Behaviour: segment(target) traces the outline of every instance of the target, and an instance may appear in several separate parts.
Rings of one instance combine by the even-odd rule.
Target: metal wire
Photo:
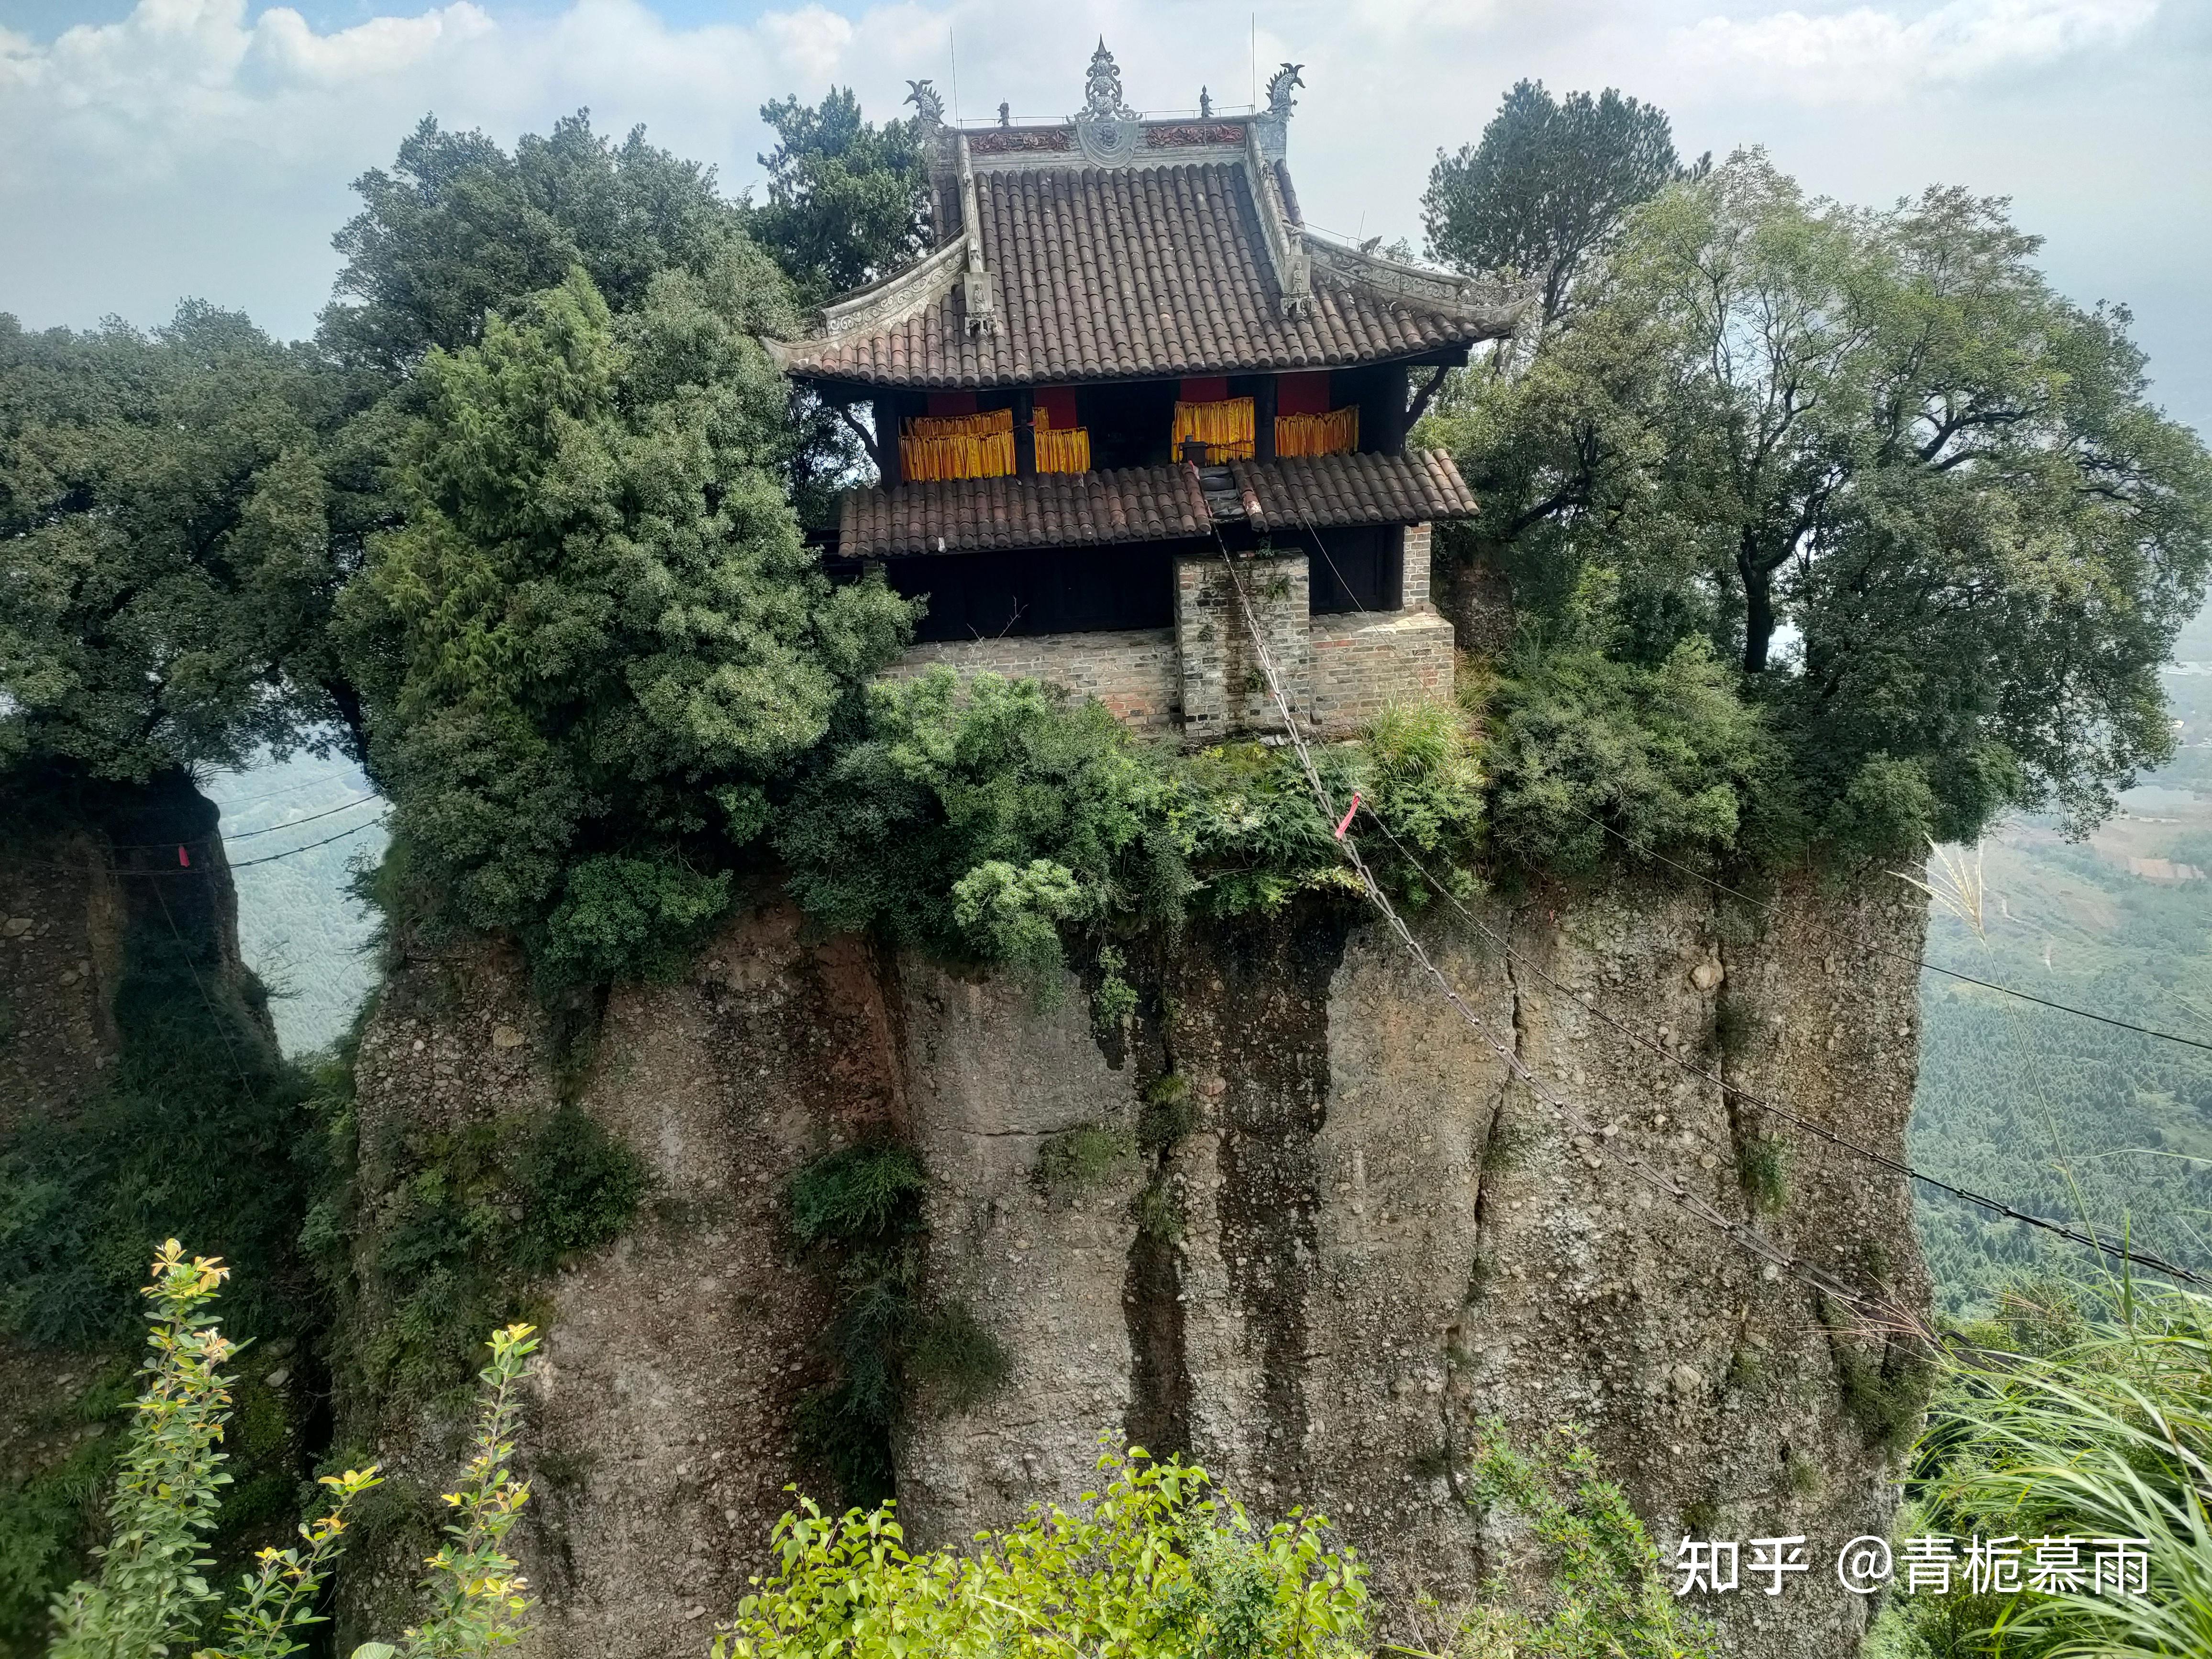
[[[1367,814],[1403,859],[1470,924],[1498,945],[1504,954],[1605,1024],[1694,1078],[1722,1089],[1726,1097],[1778,1118],[1833,1146],[1987,1211],[2045,1231],[2115,1258],[2200,1286],[2212,1287],[2212,1280],[2155,1255],[2114,1243],[1925,1173],[1875,1148],[1865,1146],[1695,1065],[1577,994],[1539,965],[1514,949],[1507,937],[1486,925],[1409,851],[1369,804],[1364,804]]]
[[[1728,1217],[1636,1152],[1607,1146],[1599,1126],[1548,1086],[1523,1061],[1514,1045],[1500,1040],[1472,1010],[1389,902],[1349,830],[1338,842],[1370,905],[1381,915],[1413,963],[1519,1082],[1589,1143],[1584,1158],[1595,1169],[1610,1162],[1701,1223],[1722,1233],[1747,1252],[1845,1304],[1863,1316],[1896,1319],[1899,1312],[1779,1245],[1749,1224]],[[1216,532],[1215,540],[1273,700],[1315,801],[1333,827],[1339,815],[1285,693],[1230,551]]]

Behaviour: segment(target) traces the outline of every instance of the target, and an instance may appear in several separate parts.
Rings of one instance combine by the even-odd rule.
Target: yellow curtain
[[[1012,412],[1010,408],[971,415],[954,416],[915,416],[904,422],[904,434],[908,436],[926,438],[966,436],[985,436],[1001,432],[1012,432]]]
[[[1066,431],[1052,431],[1045,422],[1044,411],[1040,410],[1036,438],[1036,465],[1038,474],[1087,472],[1091,466],[1087,428],[1079,427]]]
[[[1279,459],[1350,453],[1357,449],[1358,433],[1358,408],[1355,404],[1319,415],[1293,415],[1277,417],[1275,451]]]
[[[902,478],[913,483],[1013,476],[1015,468],[1013,434],[1010,429],[981,435],[902,436],[899,441]]]
[[[1251,459],[1255,453],[1254,400],[1249,397],[1204,403],[1176,403],[1174,409],[1171,456],[1180,461],[1186,440],[1195,439],[1206,445],[1206,459],[1211,465],[1232,459]]]

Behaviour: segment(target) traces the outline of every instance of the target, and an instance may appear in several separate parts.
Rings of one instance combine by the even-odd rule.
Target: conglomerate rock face
[[[946,1545],[1085,1486],[1103,1435],[1195,1458],[1260,1515],[1319,1509],[1373,1566],[1386,1605],[1463,1601],[1489,1579],[1527,1576],[1513,1534],[1463,1503],[1465,1464],[1490,1425],[1527,1449],[1558,1425],[1579,1424],[1669,1556],[1682,1532],[1747,1540],[1803,1535],[1808,1571],[1704,1602],[1732,1654],[1850,1655],[1868,1610],[1836,1583],[1835,1553],[1851,1536],[1885,1531],[1913,1403],[1906,1352],[1631,1180],[1611,1153],[1630,1146],[1712,1204],[1910,1312],[1927,1301],[1905,1188],[1891,1176],[1756,1109],[1753,1096],[1889,1155],[1900,1155],[1916,1066],[1916,969],[1925,913],[1908,891],[1783,890],[1765,908],[1723,910],[1705,892],[1636,884],[1496,902],[1422,924],[1428,946],[1489,1035],[1473,1030],[1369,918],[1318,901],[1263,922],[1191,928],[1143,969],[1145,1009],[1102,1037],[1079,983],[1048,1011],[1017,984],[805,936],[787,908],[763,907],[735,921],[681,984],[616,993],[575,1100],[646,1159],[659,1185],[633,1233],[544,1289],[548,1337],[526,1442],[546,1495],[526,1533],[544,1653],[695,1653],[760,1565],[787,1480],[820,1484],[793,1453],[793,1406],[824,1375],[825,1294],[794,1257],[781,1207],[788,1178],[809,1159],[867,1134],[897,1134],[927,1166],[929,1294],[964,1303],[1012,1358],[1006,1386],[964,1412],[917,1399],[896,1440],[898,1491],[911,1538]],[[483,957],[400,969],[362,1046],[362,1131],[436,1114],[549,1109],[556,1091],[542,1020],[526,1007],[520,967]],[[443,1455],[410,1402],[354,1402],[404,1465]],[[1124,1132],[1126,1150],[1073,1179],[1053,1175],[1053,1138],[1086,1127]],[[1599,1128],[1586,1140],[1506,1073],[1500,1042]],[[1137,1137],[1146,1096],[1188,1102],[1172,1140]]]

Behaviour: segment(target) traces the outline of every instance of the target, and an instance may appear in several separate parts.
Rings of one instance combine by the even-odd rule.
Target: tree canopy
[[[649,972],[723,908],[730,852],[756,838],[768,822],[767,788],[828,733],[834,710],[903,642],[908,607],[878,580],[833,587],[802,542],[776,471],[788,444],[784,387],[756,337],[787,320],[782,281],[763,256],[741,244],[726,249],[705,275],[662,270],[634,310],[614,316],[582,268],[507,316],[491,313],[478,344],[429,354],[420,372],[423,408],[399,453],[404,524],[374,540],[367,568],[341,601],[341,629],[371,707],[372,760],[397,805],[397,832],[463,924],[522,931],[556,970],[602,978]]]
[[[914,119],[867,123],[851,89],[833,87],[818,105],[809,106],[793,96],[763,105],[759,114],[777,132],[777,145],[757,159],[767,172],[767,202],[753,209],[750,222],[754,236],[774,254],[807,304],[814,304],[890,274],[927,250],[929,232],[927,208],[927,167]]]
[[[342,574],[332,556],[331,524],[349,515],[345,484],[325,471],[324,445],[359,396],[343,377],[322,372],[306,353],[278,346],[240,315],[192,301],[150,336],[114,322],[89,333],[23,331],[12,317],[0,316],[0,768],[41,763],[109,781],[142,783],[158,774],[202,764],[239,765],[261,744],[283,746],[350,712],[351,695],[325,628]]]
[[[2054,806],[2081,823],[2108,811],[2112,790],[2170,750],[2155,673],[2179,624],[2201,602],[2212,542],[2212,472],[2197,438],[2153,408],[2124,309],[2080,307],[2052,292],[2002,203],[1945,188],[1881,212],[1811,199],[1755,150],[1671,186],[1625,217],[1613,248],[1585,274],[1575,315],[1509,374],[1465,377],[1439,421],[1487,508],[1476,541],[1462,549],[1506,570],[1524,621],[1629,661],[1655,664],[1693,636],[1739,664],[1740,695],[1761,707],[1789,756],[1798,832],[1863,848],[1972,835],[2004,808]]]
[[[623,312],[641,303],[653,276],[668,268],[702,272],[741,231],[741,209],[719,194],[714,169],[649,145],[640,125],[619,146],[592,131],[588,109],[557,120],[551,135],[524,135],[511,156],[483,132],[450,133],[428,115],[401,144],[392,168],[368,171],[353,185],[364,206],[332,239],[346,261],[320,325],[321,343],[339,359],[396,373],[414,364],[433,346],[453,350],[477,340],[488,313],[562,283],[572,266],[582,266],[611,309]]]
[[[1512,88],[1477,142],[1449,156],[1440,151],[1421,205],[1431,255],[1466,271],[1492,274],[1512,270],[1537,286],[1541,327],[1550,328],[1566,316],[1576,278],[1589,261],[1607,248],[1628,211],[1680,173],[1666,113],[1608,88],[1595,98],[1583,91],[1558,100],[1538,82],[1522,80]]]

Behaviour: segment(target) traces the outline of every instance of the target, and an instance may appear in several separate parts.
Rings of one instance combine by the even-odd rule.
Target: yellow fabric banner
[[[1275,452],[1279,459],[1351,453],[1358,447],[1359,408],[1353,404],[1319,415],[1294,415],[1277,417]]]
[[[1079,473],[1091,471],[1091,455],[1087,428],[1079,427],[1066,431],[1054,431],[1043,423],[1043,410],[1039,411],[1040,421],[1036,434],[1036,467],[1038,473]]]
[[[924,438],[985,436],[1001,432],[1012,432],[1012,410],[1006,409],[966,416],[914,416],[904,422],[905,435]]]
[[[1255,400],[1249,397],[1204,403],[1176,403],[1174,409],[1170,456],[1180,461],[1186,440],[1195,439],[1205,444],[1207,464],[1217,465],[1231,459],[1251,459],[1255,452]]]
[[[907,482],[915,483],[1013,476],[1015,470],[1014,440],[1011,428],[983,435],[902,435],[899,441],[902,477]]]

